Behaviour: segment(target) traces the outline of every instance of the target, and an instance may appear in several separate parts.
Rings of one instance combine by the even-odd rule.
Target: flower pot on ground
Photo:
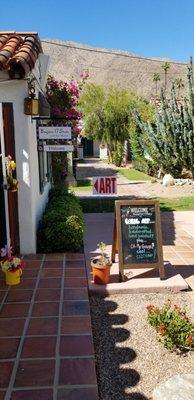
[[[106,284],[109,282],[110,274],[110,269],[112,264],[109,257],[105,254],[106,244],[102,242],[101,241],[98,245],[99,250],[101,251],[101,255],[91,259],[91,268],[92,266],[93,277],[94,283],[99,284]]]
[[[14,271],[5,271],[5,275],[6,285],[7,285],[11,286],[20,284],[20,278],[22,274],[22,270],[20,267],[18,270]]]
[[[20,278],[22,274],[22,270],[24,266],[24,261],[19,258],[20,257],[11,256],[11,250],[6,248],[2,248],[0,252],[0,256],[4,258],[0,261],[0,264],[1,268],[5,275],[6,284],[11,286],[20,284]]]

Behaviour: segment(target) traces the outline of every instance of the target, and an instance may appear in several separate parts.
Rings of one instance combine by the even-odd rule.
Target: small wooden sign
[[[74,148],[73,145],[44,145],[44,151],[47,152],[73,152]]]
[[[64,139],[62,140],[71,139],[71,127],[67,126],[49,126],[51,127],[45,126],[41,126],[38,131],[39,139]]]
[[[115,213],[113,237],[112,256],[112,260],[114,263],[116,251],[118,252],[119,260],[119,273],[120,281],[124,281],[124,269],[145,268],[159,268],[160,279],[165,279],[165,274],[163,262],[162,241],[160,211],[159,202],[150,200],[136,200],[132,201],[128,200],[125,201],[119,200],[115,202]]]

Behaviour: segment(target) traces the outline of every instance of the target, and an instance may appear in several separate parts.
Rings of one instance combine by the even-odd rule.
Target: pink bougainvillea
[[[79,122],[82,117],[81,113],[77,107],[79,99],[80,93],[89,75],[88,71],[83,71],[80,76],[80,80],[75,82],[72,80],[69,82],[65,82],[56,80],[53,76],[49,75],[47,82],[47,97],[49,102],[51,106],[51,117],[59,117],[64,118],[72,125],[73,133],[78,134],[80,131],[80,127]]]

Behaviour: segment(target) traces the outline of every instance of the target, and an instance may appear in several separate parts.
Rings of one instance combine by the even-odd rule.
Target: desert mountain
[[[161,67],[164,62],[168,61],[170,65],[168,72],[168,83],[167,88],[169,93],[173,81],[178,77],[182,77],[187,87],[187,64],[172,61],[165,58],[161,59],[157,59],[141,57],[129,52],[97,48],[72,42],[64,42],[56,40],[44,39],[42,43],[44,53],[50,56],[50,72],[56,79],[60,79],[66,81],[70,80],[71,78],[78,79],[82,71],[88,69],[90,74],[89,81],[95,83],[104,84],[102,85],[118,84],[123,87],[127,87],[131,90],[136,92],[149,98],[155,94],[155,84],[153,81],[153,73],[159,73],[160,77],[158,84],[159,91],[161,86],[164,85],[164,71]]]

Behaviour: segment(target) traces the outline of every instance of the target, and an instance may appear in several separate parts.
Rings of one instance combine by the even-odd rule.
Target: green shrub
[[[57,188],[58,189],[52,189],[49,195],[49,203],[40,222],[37,235],[38,247],[38,251],[47,253],[52,252],[80,251],[82,246],[84,229],[83,216],[82,210],[78,199],[73,194],[69,194],[65,191]]]
[[[133,168],[141,172],[143,172],[148,175],[152,176],[156,176],[157,172],[158,172],[158,168],[154,162],[150,160],[148,160],[144,158],[141,159],[133,160],[132,163]]]
[[[113,164],[119,167],[120,166],[121,166],[123,160],[124,152],[124,144],[122,143],[123,144],[118,143],[117,145],[117,149],[112,151],[112,160]]]
[[[56,187],[51,189],[49,193],[49,201],[54,198],[63,197],[68,194],[68,188],[59,186]]]
[[[192,343],[192,329],[194,328],[194,324],[192,324],[190,319],[186,313],[186,311],[181,309],[178,305],[172,305],[170,301],[166,302],[161,309],[151,304],[150,303],[147,307],[148,312],[147,319],[151,326],[153,326],[156,330],[162,337],[161,341],[163,342],[165,347],[170,350],[177,348],[181,349],[186,347],[190,347]]]

